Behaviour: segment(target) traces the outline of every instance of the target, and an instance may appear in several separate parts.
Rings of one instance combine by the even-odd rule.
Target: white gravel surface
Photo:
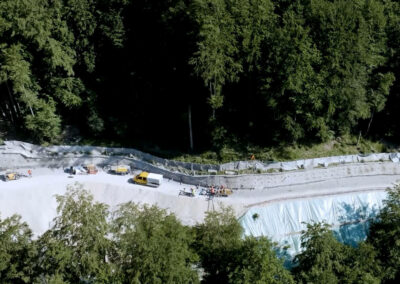
[[[39,168],[33,170],[32,178],[22,178],[16,181],[0,182],[0,207],[1,219],[16,213],[21,215],[23,220],[29,224],[35,235],[41,234],[49,228],[53,219],[56,215],[57,202],[54,196],[62,194],[66,191],[67,186],[76,183],[80,183],[94,195],[96,201],[105,202],[112,210],[119,204],[131,201],[138,203],[156,204],[160,207],[175,213],[184,224],[192,225],[204,219],[204,214],[212,205],[205,196],[197,194],[193,197],[179,195],[180,190],[189,191],[192,186],[179,183],[165,179],[160,187],[156,188],[133,184],[131,180],[133,175],[122,176],[109,174],[101,171],[95,175],[77,175],[71,176],[60,169],[53,169]],[[218,209],[220,201],[227,198],[214,198],[214,208]],[[26,174],[28,169],[19,169],[18,172]],[[200,193],[201,188],[195,190]]]
[[[287,186],[256,190],[237,190],[229,197],[221,197],[215,198],[212,204],[205,196],[196,194],[195,198],[179,195],[180,189],[188,191],[192,186],[179,183],[165,179],[161,187],[153,188],[134,184],[130,182],[132,175],[123,176],[111,175],[101,171],[96,175],[78,175],[71,177],[61,169],[35,168],[33,172],[33,177],[8,182],[0,181],[0,211],[2,219],[16,213],[21,215],[22,219],[28,223],[36,236],[41,234],[47,230],[56,214],[57,205],[55,195],[64,193],[68,185],[72,185],[77,182],[81,184],[93,194],[96,200],[108,204],[113,209],[119,204],[130,201],[139,203],[156,204],[160,207],[175,213],[184,224],[193,225],[202,221],[207,210],[218,209],[221,204],[232,206],[238,217],[244,214],[249,207],[256,206],[264,206],[272,202],[278,202],[283,200],[305,198],[328,195],[334,195],[351,192],[356,192],[382,190],[400,181],[400,175],[382,175],[334,179],[306,184]],[[21,173],[26,174],[28,169],[17,169]],[[197,188],[197,194],[201,190]]]

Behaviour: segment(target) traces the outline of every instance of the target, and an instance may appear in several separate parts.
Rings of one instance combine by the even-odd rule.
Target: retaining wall
[[[364,162],[385,161],[400,162],[400,153],[382,153],[363,155],[348,155],[318,158],[284,162],[256,161],[239,161],[221,164],[206,164],[190,163],[170,160],[157,157],[153,155],[129,148],[116,148],[88,146],[55,146],[43,147],[19,141],[6,141],[4,146],[0,146],[0,153],[14,153],[33,158],[47,156],[75,156],[85,154],[92,156],[116,156],[129,157],[170,169],[185,172],[216,170],[217,171],[237,171],[249,169],[253,170],[266,171],[273,169],[286,171],[300,169],[306,169],[323,167],[327,167],[331,165]]]
[[[219,166],[218,170],[228,165],[240,168],[242,164],[248,166],[247,162],[238,162],[219,165],[204,165],[176,162],[163,159],[132,149],[98,147],[86,146],[62,146],[42,147],[18,141],[11,141],[0,147],[0,170],[11,168],[28,168],[43,167],[66,168],[71,166],[92,163],[102,167],[118,164],[130,165],[134,169],[144,170],[164,175],[165,178],[188,184],[204,186],[217,185],[223,185],[235,189],[266,189],[274,187],[311,183],[331,179],[337,179],[358,176],[385,175],[395,175],[400,174],[400,167],[397,153],[390,154],[386,153],[363,156],[352,155],[313,159],[279,163],[281,172],[273,173],[238,175],[190,175],[180,171],[172,170],[177,165],[186,169],[190,165],[194,165],[193,170],[208,170],[210,166]],[[314,165],[328,162],[332,166],[316,169]],[[256,166],[261,162],[250,162]],[[376,162],[377,158],[381,162]]]

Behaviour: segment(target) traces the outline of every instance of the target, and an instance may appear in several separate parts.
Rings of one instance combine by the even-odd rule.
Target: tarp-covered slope
[[[338,238],[345,243],[353,245],[360,241],[365,239],[370,219],[376,216],[382,206],[382,202],[388,194],[384,191],[371,191],[373,192],[347,194],[307,199],[300,199],[269,204],[262,207],[251,207],[239,220],[243,227],[245,235],[262,236],[266,236],[277,243],[282,246],[290,246],[287,252],[291,255],[300,252],[301,246],[301,231],[306,229],[306,223],[320,222],[324,221],[333,226],[333,230],[337,233]]]

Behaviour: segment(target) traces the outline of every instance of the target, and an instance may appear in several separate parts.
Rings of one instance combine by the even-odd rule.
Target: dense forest
[[[304,250],[294,258],[291,271],[283,266],[283,260],[276,255],[284,255],[284,248],[278,249],[268,238],[243,237],[243,230],[230,207],[207,212],[204,222],[192,227],[183,226],[174,215],[156,207],[129,203],[121,205],[113,212],[104,204],[95,202],[92,195],[77,184],[68,188],[65,195],[57,197],[59,215],[53,220],[51,228],[42,235],[34,238],[28,226],[16,215],[0,220],[0,283],[11,283],[174,283],[248,283],[397,283],[400,279],[400,245],[398,241],[400,230],[400,186],[391,189],[380,213],[371,222],[368,238],[354,247],[343,244],[337,240],[327,224],[321,223],[309,224],[306,231],[302,232],[302,246]]]
[[[168,0],[161,1],[129,0],[1,0],[0,5],[0,134],[40,142],[61,143],[71,136],[116,141],[130,145],[150,142],[161,147],[189,150],[190,141],[189,123],[192,130],[195,149],[219,148],[226,143],[238,144],[243,143],[266,146],[282,142],[290,143],[319,142],[346,135],[395,139],[400,137],[399,101],[400,79],[400,2],[393,0]]]

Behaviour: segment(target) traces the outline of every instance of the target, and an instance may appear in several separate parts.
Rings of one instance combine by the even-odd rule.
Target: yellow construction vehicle
[[[231,189],[227,188],[222,188],[217,190],[216,189],[216,194],[214,195],[218,196],[227,197],[233,193]]]
[[[125,175],[129,173],[130,169],[128,166],[124,165],[118,165],[116,166],[111,166],[111,170],[110,171],[115,174],[121,175]]]
[[[5,182],[19,179],[21,177],[20,174],[19,174],[15,172],[6,172],[4,175],[4,180]]]

